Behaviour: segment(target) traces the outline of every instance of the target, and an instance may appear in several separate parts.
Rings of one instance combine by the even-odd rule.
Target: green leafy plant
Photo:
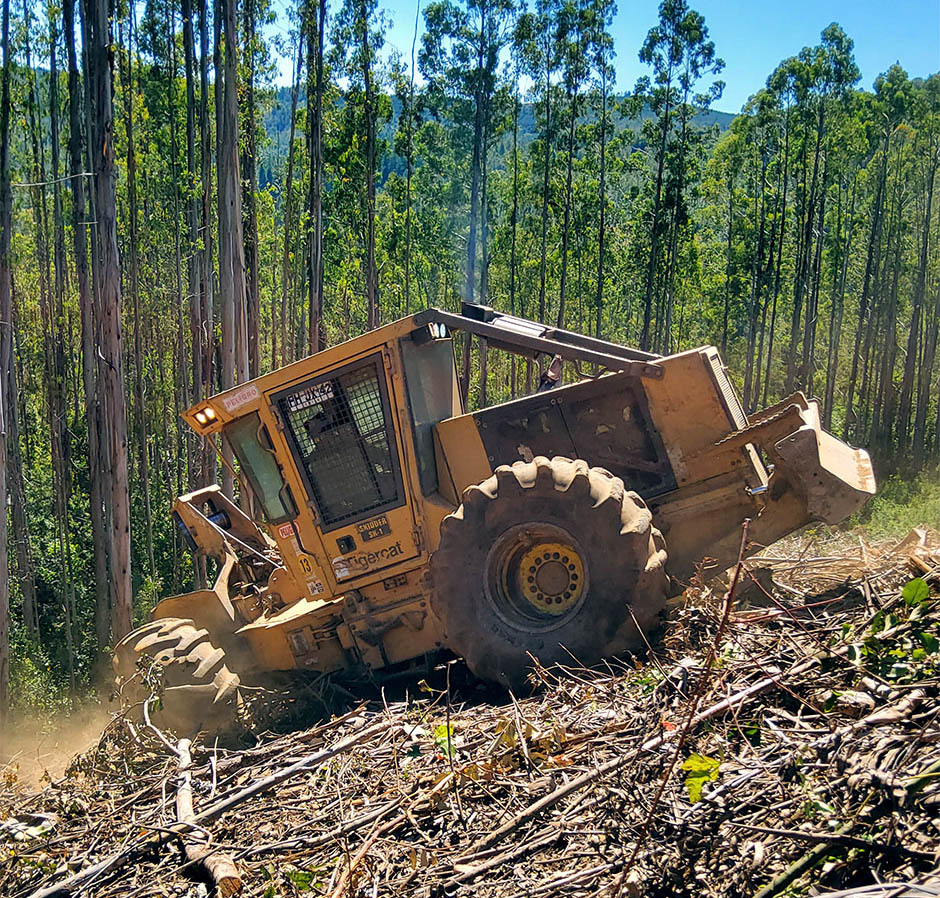
[[[690,803],[694,804],[701,800],[703,788],[705,783],[717,780],[721,763],[719,759],[705,755],[694,753],[682,764],[682,770],[686,771],[685,785],[689,797]]]
[[[439,751],[447,758],[451,758],[454,753],[453,739],[454,735],[454,728],[445,724],[441,724],[434,729],[434,741]]]
[[[902,596],[906,604],[910,606],[920,605],[928,600],[930,591],[928,583],[922,578],[915,578],[907,583],[902,590]]]

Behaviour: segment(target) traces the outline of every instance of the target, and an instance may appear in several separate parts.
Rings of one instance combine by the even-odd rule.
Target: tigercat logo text
[[[334,558],[332,563],[337,579],[343,579],[363,573],[375,567],[380,566],[389,561],[404,554],[401,542],[397,541],[394,545],[368,552],[360,552]]]

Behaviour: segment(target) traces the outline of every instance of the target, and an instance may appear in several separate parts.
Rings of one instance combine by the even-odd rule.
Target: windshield
[[[419,473],[419,479],[423,494],[428,495],[438,490],[437,468],[434,454],[433,427],[439,422],[460,413],[452,339],[444,339],[418,344],[408,338],[401,343]]]
[[[405,504],[384,378],[380,371],[378,357],[374,356],[295,386],[275,397],[295,459],[320,515],[324,529],[331,529],[363,519],[378,511]]]
[[[246,477],[262,506],[266,518],[273,524],[293,518],[297,512],[284,502],[285,484],[275,457],[260,441],[259,435],[265,428],[256,412],[230,423],[224,430],[235,452],[242,472]]]

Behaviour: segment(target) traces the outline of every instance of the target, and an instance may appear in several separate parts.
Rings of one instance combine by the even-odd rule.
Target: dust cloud
[[[46,776],[54,780],[61,777],[75,756],[92,748],[98,741],[112,715],[107,704],[90,702],[55,717],[13,716],[7,721],[6,732],[0,733],[0,777],[15,777],[21,783],[37,787]]]

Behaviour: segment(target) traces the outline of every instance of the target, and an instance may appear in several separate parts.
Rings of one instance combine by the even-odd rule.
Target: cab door
[[[284,433],[313,514],[327,569],[337,591],[379,576],[383,570],[418,556],[414,515],[403,474],[400,447],[393,414],[384,354],[378,351],[346,365],[312,377],[273,394],[272,405],[283,426]]]

